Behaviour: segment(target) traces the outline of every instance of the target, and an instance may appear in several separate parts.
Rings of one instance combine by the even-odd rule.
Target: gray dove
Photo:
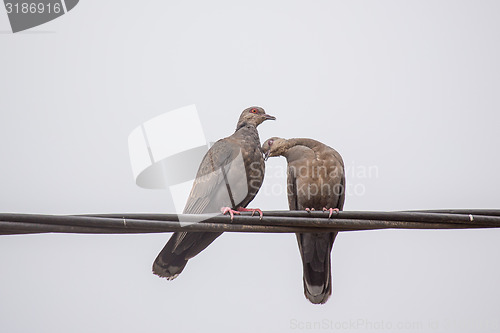
[[[265,141],[262,147],[266,158],[273,156],[284,156],[288,161],[287,176],[287,191],[290,210],[320,210],[329,211],[329,217],[343,208],[345,196],[345,176],[343,160],[339,153],[332,148],[316,140],[303,138],[286,139],[274,137]],[[316,304],[324,304],[330,296],[332,288],[330,255],[337,232],[324,233],[297,233],[296,235],[303,266],[303,275],[304,293],[307,299]]]
[[[245,208],[253,199],[259,190],[263,182],[265,167],[257,126],[266,120],[276,120],[273,116],[269,115],[260,107],[249,107],[241,113],[235,132],[231,136],[217,141],[208,151],[202,160],[183,212],[184,214],[229,213],[232,219],[234,214],[244,211],[258,212],[262,216],[260,209],[249,209]],[[175,232],[159,254],[153,264],[153,273],[171,280],[177,277],[183,270],[189,260],[201,252],[218,237],[223,233],[217,232]]]

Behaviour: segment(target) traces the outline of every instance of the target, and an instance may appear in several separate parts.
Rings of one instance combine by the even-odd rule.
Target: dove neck
[[[238,127],[233,136],[239,138],[244,141],[254,142],[260,146],[260,140],[259,136],[258,131],[255,126],[246,124],[245,125]]]
[[[237,132],[241,130],[242,129],[255,130],[253,131],[257,132],[256,126],[253,124],[249,123],[245,121],[240,121],[242,122],[238,122],[235,132]]]
[[[287,140],[288,146],[288,148],[291,148],[295,146],[304,146],[316,151],[320,143],[315,140],[306,138],[293,138]]]

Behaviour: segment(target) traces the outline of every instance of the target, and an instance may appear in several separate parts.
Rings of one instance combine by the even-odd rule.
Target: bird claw
[[[305,208],[305,211],[309,212],[314,211],[316,210],[313,208]]]
[[[240,212],[232,209],[231,207],[222,207],[221,210],[222,214],[224,215],[229,212],[231,218],[231,222],[232,222],[234,218],[234,214],[240,214]]]
[[[240,212],[247,212],[251,211],[252,213],[251,217],[252,216],[254,216],[255,212],[258,212],[260,216],[259,220],[262,220],[263,216],[263,214],[262,210],[257,208],[255,209],[250,209],[242,207],[239,207],[237,210]]]
[[[329,219],[330,219],[334,211],[338,214],[339,213],[339,209],[337,208],[331,208],[327,209],[325,206],[323,209],[323,211],[329,211]]]

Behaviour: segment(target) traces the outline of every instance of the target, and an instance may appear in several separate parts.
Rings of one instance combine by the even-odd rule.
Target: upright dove
[[[183,212],[185,214],[228,213],[232,216],[242,211],[257,211],[262,214],[259,209],[249,209],[245,208],[253,199],[261,187],[264,177],[265,165],[257,128],[264,120],[276,120],[273,116],[267,114],[263,108],[254,106],[246,109],[240,115],[235,132],[231,136],[218,140],[208,151],[202,160]],[[223,233],[217,232],[175,232],[159,254],[153,264],[153,273],[169,280],[176,278],[183,270],[189,260],[201,252],[218,237]]]
[[[345,175],[342,157],[336,150],[316,140],[303,138],[286,139],[274,137],[263,143],[263,151],[266,159],[272,156],[284,156],[288,161],[287,174],[287,191],[290,210],[318,210],[329,211],[329,218],[336,211],[342,210],[345,198]],[[296,235],[303,266],[303,281],[305,297],[314,304],[324,304],[330,296],[332,291],[331,264],[330,255],[337,232],[323,233],[297,233]]]

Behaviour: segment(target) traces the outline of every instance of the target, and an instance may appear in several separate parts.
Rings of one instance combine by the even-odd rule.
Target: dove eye
[[[268,145],[271,146],[272,145],[274,141],[273,140],[269,140]]]
[[[249,112],[253,113],[257,113],[257,109],[253,109]]]

